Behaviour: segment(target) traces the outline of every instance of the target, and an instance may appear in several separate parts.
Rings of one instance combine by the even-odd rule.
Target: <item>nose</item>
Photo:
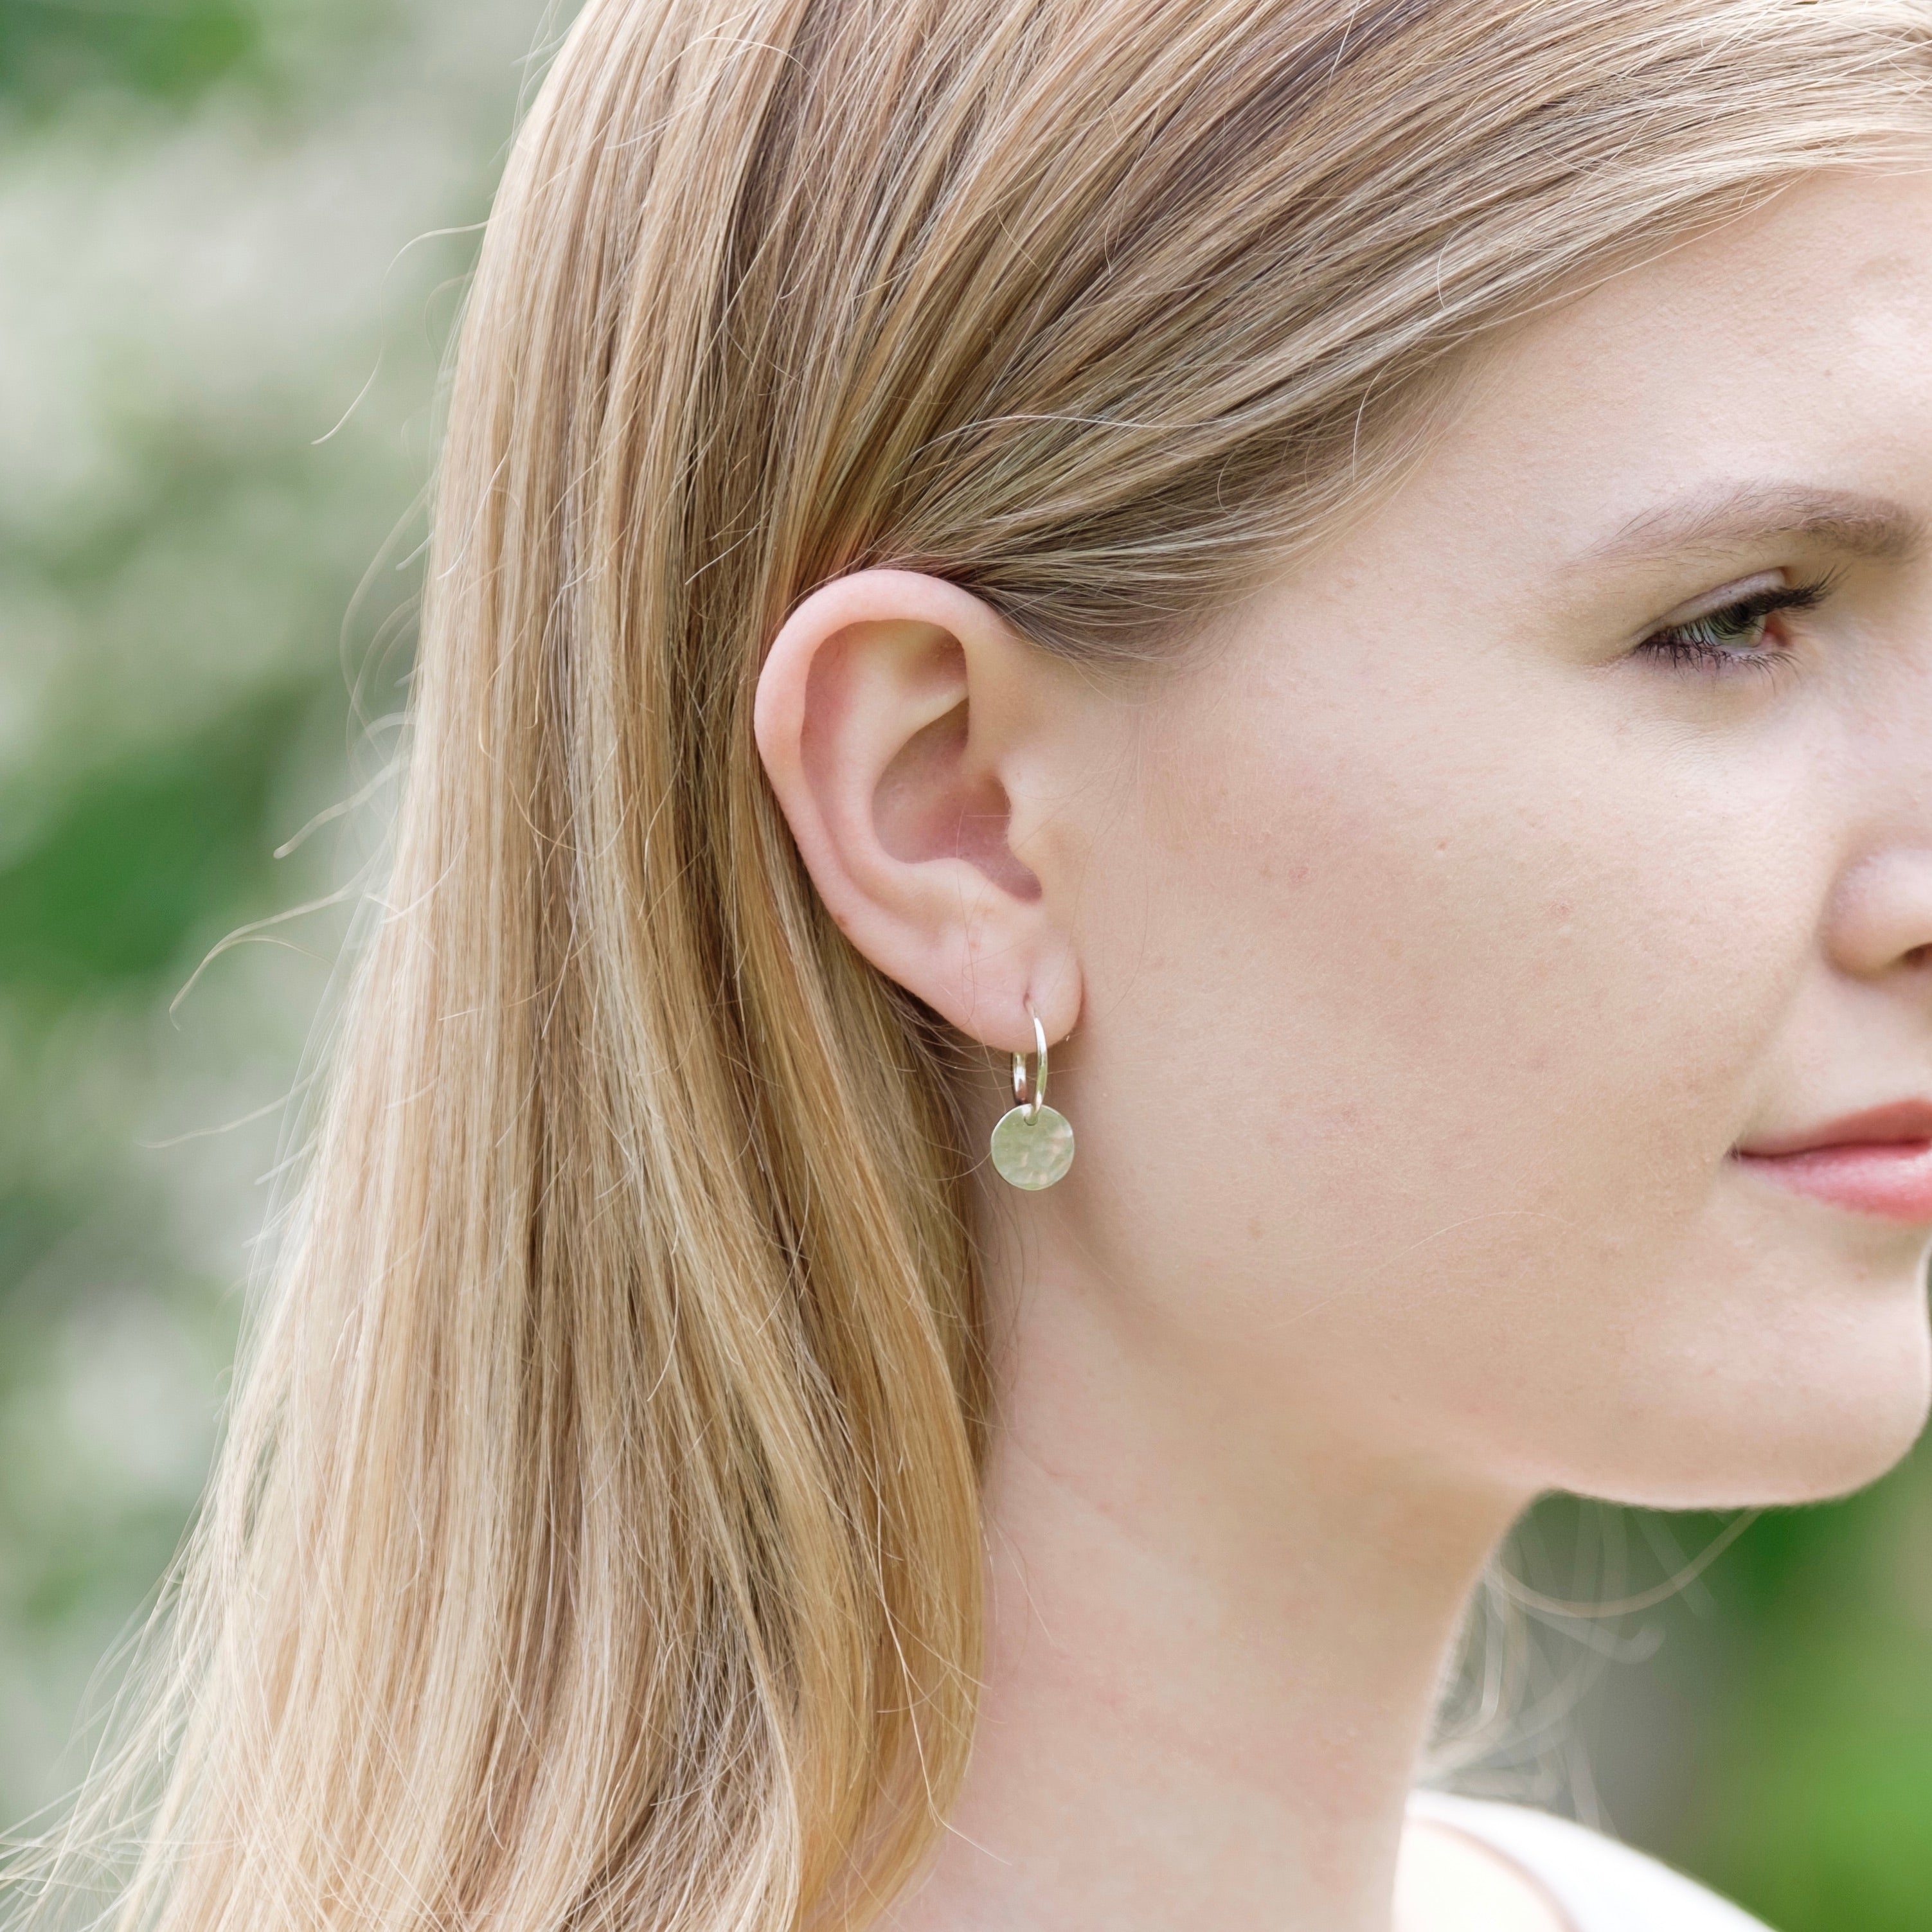
[[[1828,940],[1832,958],[1840,970],[1860,978],[1875,980],[1898,972],[1932,979],[1932,841],[1924,844],[1893,848],[1868,858],[1844,880],[1832,910]]]

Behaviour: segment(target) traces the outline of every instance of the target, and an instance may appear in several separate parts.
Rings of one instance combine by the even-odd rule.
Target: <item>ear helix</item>
[[[1034,1192],[1052,1186],[1069,1171],[1074,1156],[1074,1132],[1064,1116],[1046,1104],[1048,1052],[1042,1024],[1029,1006],[1036,1046],[1036,1067],[1030,1100],[1024,1053],[1012,1054],[1012,1076],[1016,1104],[996,1123],[990,1139],[991,1158],[1001,1177],[1016,1187]]]

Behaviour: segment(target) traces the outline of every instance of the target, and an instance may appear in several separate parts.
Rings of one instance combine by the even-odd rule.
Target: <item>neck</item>
[[[1388,1932],[1404,1803],[1468,1594],[1522,1499],[1378,1457],[1316,1420],[1322,1405],[1300,1392],[1243,1388],[1213,1351],[1137,1319],[1100,1285],[1036,1267],[1024,1294],[993,1282],[1000,1348],[1000,1412],[987,1487],[990,1628],[980,1720],[967,1783],[928,1879],[887,1921],[908,1932],[1055,1932],[1102,1924],[1114,1932],[1208,1924],[1226,1932]]]

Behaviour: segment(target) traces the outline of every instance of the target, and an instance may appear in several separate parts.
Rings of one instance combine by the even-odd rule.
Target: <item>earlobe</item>
[[[1011,1052],[1032,1044],[1029,1007],[1038,1011],[1053,1038],[1064,1036],[1078,1015],[1078,981],[1058,906],[1010,844],[1011,774],[1040,749],[1024,742],[1041,707],[1027,703],[1026,681],[1040,674],[1033,647],[984,604],[956,586],[913,573],[868,571],[824,586],[795,609],[769,652],[757,692],[754,725],[764,766],[815,886],[842,932],[873,964],[971,1036]]]

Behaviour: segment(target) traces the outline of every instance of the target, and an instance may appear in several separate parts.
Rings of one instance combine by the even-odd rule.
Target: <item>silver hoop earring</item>
[[[1016,1187],[1034,1192],[1052,1186],[1064,1176],[1072,1164],[1074,1151],[1073,1129],[1064,1115],[1046,1104],[1048,1070],[1048,1047],[1041,1022],[1029,1007],[1036,1044],[1036,1068],[1030,1099],[1024,1053],[1012,1054],[1012,1077],[1016,1105],[1001,1117],[992,1132],[990,1149],[992,1162],[1002,1178]]]

